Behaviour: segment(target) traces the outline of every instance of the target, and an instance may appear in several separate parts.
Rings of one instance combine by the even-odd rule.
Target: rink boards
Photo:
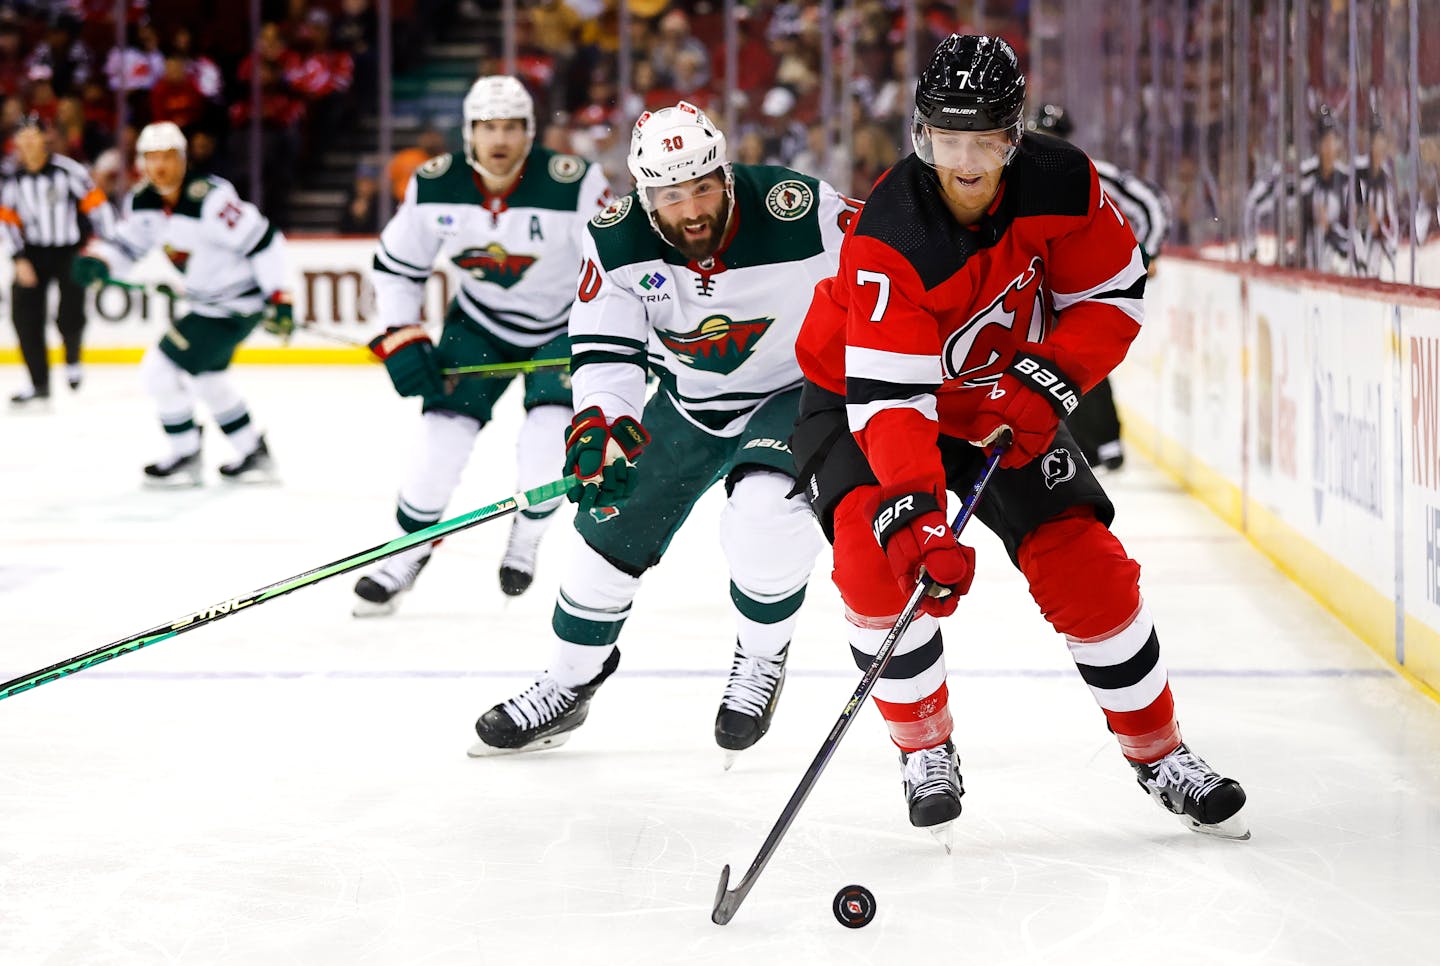
[[[1358,283],[1266,268],[1224,266],[1198,259],[1168,256],[1148,294],[1146,325],[1114,379],[1128,438],[1246,536],[1386,659],[1434,698],[1440,688],[1440,299],[1434,291],[1376,283]]]

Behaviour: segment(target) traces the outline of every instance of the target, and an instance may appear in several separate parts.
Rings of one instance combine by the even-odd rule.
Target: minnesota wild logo
[[[452,258],[453,263],[476,279],[493,283],[507,289],[519,282],[525,273],[538,260],[533,256],[508,253],[499,243],[492,243],[482,248],[468,248]]]
[[[182,251],[167,244],[163,246],[164,254],[179,271],[184,272],[187,264],[190,253],[186,251]]]
[[[758,341],[773,322],[774,318],[762,318],[740,321],[735,321],[724,315],[712,315],[703,320],[697,328],[689,332],[677,333],[658,330],[660,341],[683,362],[693,368],[709,372],[727,374],[734,371],[749,357]]]

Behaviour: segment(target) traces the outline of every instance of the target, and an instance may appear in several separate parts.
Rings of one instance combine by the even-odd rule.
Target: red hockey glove
[[[997,438],[1000,430],[1007,426],[1012,430],[1013,442],[1000,461],[1001,468],[1019,468],[1047,452],[1053,442],[1060,420],[1072,413],[1079,404],[1080,394],[1077,384],[1044,357],[1023,350],[1018,352],[998,382],[980,401],[977,424],[985,433],[980,442],[987,446]]]
[[[651,438],[639,423],[627,415],[607,424],[600,407],[591,406],[575,414],[567,435],[565,462],[567,473],[575,475],[580,482],[570,490],[568,497],[583,511],[601,507],[618,506],[633,493],[638,483],[638,474],[634,463]]]
[[[933,582],[932,590],[920,603],[920,611],[939,617],[947,616],[956,610],[960,597],[969,591],[974,575],[975,554],[973,549],[958,543],[933,493],[923,491],[882,497],[873,522],[874,535],[885,553],[898,582],[907,595],[914,590],[922,567]]]

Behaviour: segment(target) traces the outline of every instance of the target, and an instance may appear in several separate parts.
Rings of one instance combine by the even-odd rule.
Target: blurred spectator
[[[171,121],[188,133],[193,133],[193,129],[204,113],[204,97],[189,74],[185,60],[177,54],[173,54],[165,59],[163,73],[150,90],[150,122]]]
[[[358,100],[368,103],[375,99],[378,76],[378,21],[371,0],[341,0],[340,10],[332,24],[332,40],[336,49],[348,52],[354,60],[355,93]]]
[[[690,21],[684,11],[677,8],[671,10],[659,19],[659,32],[650,49],[651,62],[661,82],[679,88],[680,80],[679,73],[682,63],[687,64],[685,82],[691,91],[695,91],[710,83],[709,61],[704,44],[690,32]]]
[[[134,124],[127,124],[120,132],[118,143],[100,153],[95,160],[92,173],[98,187],[111,199],[122,198],[128,188],[139,180],[140,176],[136,168],[135,144],[138,132]]]
[[[58,96],[62,97],[77,94],[90,77],[93,67],[90,51],[78,37],[79,24],[71,13],[54,14],[45,39],[35,46],[26,61],[26,75],[31,80],[49,80]]]
[[[58,108],[58,101],[55,95],[54,89],[49,80],[35,80],[29,86],[28,113],[37,117],[41,120],[47,130],[53,128]]]
[[[1368,151],[1355,159],[1357,200],[1359,207],[1358,245],[1361,271],[1368,276],[1396,280],[1396,257],[1399,234],[1399,200],[1391,156],[1390,142],[1378,112],[1372,112],[1368,132]]]
[[[25,67],[23,49],[24,38],[20,26],[12,19],[2,19],[0,23],[0,95],[11,96],[20,94],[25,76]]]
[[[349,53],[331,48],[328,13],[316,7],[310,11],[293,39],[293,57],[286,68],[285,79],[291,89],[305,101],[310,122],[309,135],[311,144],[326,144],[337,130],[351,103],[349,95],[354,76],[354,63]]]
[[[163,73],[164,65],[157,35],[153,27],[147,23],[127,27],[125,46],[112,48],[105,60],[104,70],[111,91],[126,91],[131,94],[148,92]]]
[[[298,164],[300,149],[300,125],[305,116],[305,105],[288,91],[276,61],[261,58],[259,69],[261,88],[261,188],[266,211],[271,213],[271,219],[283,228],[288,226],[288,199]],[[232,104],[230,108],[231,125],[235,128],[243,128],[252,122],[251,99],[245,98]],[[252,150],[250,138],[234,138],[231,143],[238,148],[235,166],[243,171],[249,164],[248,152]]]
[[[197,175],[216,175],[231,180],[230,173],[221,162],[216,137],[204,128],[196,131],[190,136],[186,160],[188,172]]]
[[[755,131],[749,131],[742,135],[735,150],[734,161],[741,164],[750,165],[759,165],[769,163],[766,157],[764,142],[759,133]]]
[[[402,201],[409,181],[415,170],[429,159],[445,152],[446,146],[443,134],[433,125],[427,125],[418,135],[415,145],[401,150],[394,155],[387,168],[387,176],[396,202]]]
[[[374,166],[366,165],[359,168],[346,200],[339,227],[341,234],[375,234],[380,230],[378,202],[380,187],[379,172]]]
[[[222,73],[216,63],[202,53],[197,53],[193,47],[193,37],[189,28],[182,25],[175,30],[172,37],[172,54],[184,60],[187,74],[197,89],[207,101],[218,101],[222,94],[224,81]]]
[[[1322,271],[1349,272],[1352,241],[1349,228],[1349,205],[1352,182],[1349,167],[1339,162],[1341,145],[1337,122],[1328,108],[1322,106],[1316,118],[1317,164],[1307,173],[1303,168],[1300,189],[1301,238],[1306,267]]]
[[[95,156],[90,152],[90,144],[80,100],[72,96],[61,99],[58,103],[54,130],[55,146],[57,152],[82,162],[88,161]]]

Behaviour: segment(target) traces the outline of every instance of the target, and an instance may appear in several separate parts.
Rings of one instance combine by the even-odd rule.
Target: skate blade
[[[540,751],[556,748],[566,743],[573,732],[566,731],[562,733],[542,738],[523,746],[515,748],[499,748],[489,745],[482,741],[478,741],[467,750],[467,756],[471,758],[502,757],[502,756]]]
[[[928,827],[927,830],[937,843],[943,847],[947,855],[953,854],[954,832],[954,820],[934,826]]]
[[[726,749],[722,751],[724,755],[722,766],[724,771],[728,772],[731,769],[738,757],[739,751]]]
[[[397,609],[397,603],[395,598],[385,602],[379,603],[357,598],[352,607],[352,616],[358,618],[368,618],[383,617],[393,615]]]
[[[1227,839],[1244,841],[1251,839],[1251,832],[1241,814],[1238,813],[1230,818],[1218,823],[1210,824],[1201,824],[1188,816],[1180,815],[1182,822],[1188,828],[1198,833]]]
[[[160,490],[168,490],[194,488],[203,487],[203,479],[198,475],[191,475],[164,477],[156,477],[146,476],[142,477],[142,486],[147,489]]]
[[[281,483],[279,476],[272,470],[253,470],[234,475],[221,474],[220,478],[223,483],[238,485],[277,485]]]

